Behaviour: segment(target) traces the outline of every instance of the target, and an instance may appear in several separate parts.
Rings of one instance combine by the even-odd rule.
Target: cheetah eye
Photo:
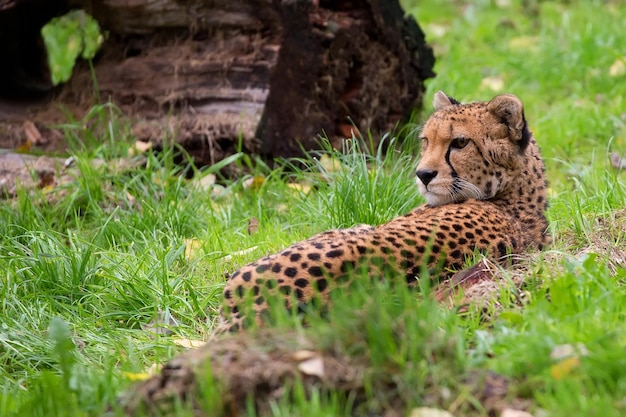
[[[465,147],[469,144],[470,140],[469,138],[465,137],[460,137],[453,139],[450,146],[455,149],[461,149]]]
[[[422,142],[422,147],[425,149],[428,145],[428,139],[425,137],[421,137],[419,138]]]

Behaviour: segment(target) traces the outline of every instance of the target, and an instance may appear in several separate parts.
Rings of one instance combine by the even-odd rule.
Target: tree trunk
[[[319,149],[319,135],[326,135],[336,147],[341,139],[355,133],[371,133],[375,141],[421,104],[425,79],[432,77],[433,55],[415,21],[405,15],[396,0],[96,0],[0,0],[0,24],[10,11],[13,22],[19,20],[18,6],[26,4],[31,11],[36,3],[47,4],[46,13],[57,15],[73,7],[83,7],[98,20],[109,35],[94,63],[100,101],[111,101],[122,109],[138,139],[159,143],[166,138],[175,138],[201,164],[211,164],[239,150],[258,153],[270,158],[302,155],[302,149]],[[80,63],[68,83],[57,89],[53,98],[26,107],[26,111],[18,111],[9,102],[0,103],[0,120],[13,144],[21,142],[21,125],[26,118],[32,120],[44,135],[55,135],[48,125],[65,121],[67,108],[78,119],[98,100],[92,75],[87,63]],[[45,67],[34,76],[20,80],[21,92],[29,89],[29,79],[42,92],[42,77],[47,80]],[[9,40],[16,32],[0,28],[0,39]],[[29,46],[41,53],[41,43]],[[22,67],[12,72],[23,74]]]

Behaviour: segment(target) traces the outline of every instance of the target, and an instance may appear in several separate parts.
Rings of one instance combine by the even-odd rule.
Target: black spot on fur
[[[324,273],[321,267],[317,266],[314,266],[310,268],[309,267],[308,272],[309,274],[314,277],[320,277],[324,275]]]
[[[507,248],[506,244],[502,241],[499,241],[497,245],[498,250],[500,257],[503,257],[507,255]]]
[[[325,291],[328,286],[326,279],[322,278],[321,278],[316,281],[317,290],[321,292]]]
[[[346,273],[351,271],[354,270],[355,267],[355,263],[351,261],[343,261],[341,265],[340,269],[342,273]]]
[[[405,278],[406,278],[406,280],[407,284],[411,284],[417,281],[418,279],[416,275],[412,274],[407,274]]]
[[[400,268],[404,270],[407,270],[412,269],[415,265],[413,261],[406,259],[405,259],[400,262]]]
[[[243,297],[244,293],[245,293],[245,289],[242,285],[238,285],[235,290],[237,294],[239,297]]]
[[[333,250],[326,253],[326,256],[329,258],[336,258],[340,257],[344,255],[344,251],[341,249],[335,249],[337,250]]]
[[[296,279],[294,283],[297,287],[302,288],[306,288],[308,285],[309,284],[308,280],[301,278],[300,279]]]
[[[307,258],[312,261],[319,261],[321,257],[322,256],[318,253],[309,253],[308,255],[307,253]]]
[[[290,259],[291,262],[296,262],[300,260],[301,259],[301,255],[299,253],[295,253],[291,255],[289,259]]]
[[[288,267],[290,268],[286,268],[284,272],[286,276],[287,276],[290,278],[294,278],[297,274],[297,269],[292,267]]]

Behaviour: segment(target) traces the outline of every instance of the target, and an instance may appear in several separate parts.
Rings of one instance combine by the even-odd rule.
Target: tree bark
[[[12,0],[12,4],[41,1],[57,14],[72,7],[83,7],[97,19],[109,35],[94,63],[97,95],[93,76],[86,62],[78,65],[70,81],[55,91],[53,99],[28,108],[26,112],[15,111],[0,103],[0,123],[23,123],[25,118],[31,119],[44,134],[53,134],[48,125],[65,121],[67,110],[59,111],[59,104],[79,118],[98,100],[111,101],[122,109],[138,139],[157,143],[173,137],[201,164],[211,164],[239,150],[262,154],[269,158],[301,155],[303,149],[319,149],[319,135],[326,135],[334,146],[339,146],[339,140],[354,133],[371,134],[375,142],[421,104],[425,79],[433,76],[433,54],[416,22],[405,15],[396,0],[100,0]],[[15,8],[8,6],[7,10],[0,9],[0,22],[4,13]],[[4,129],[20,134],[20,129]]]

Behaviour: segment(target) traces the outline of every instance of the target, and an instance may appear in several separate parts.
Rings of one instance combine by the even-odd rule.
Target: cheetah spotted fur
[[[387,276],[385,271],[392,267],[410,285],[415,285],[424,266],[435,275],[430,276],[440,282],[457,270],[477,251],[497,262],[504,263],[510,254],[518,254],[529,248],[542,249],[549,241],[545,211],[547,207],[545,170],[538,146],[527,125],[522,103],[517,96],[506,94],[497,96],[490,101],[462,104],[440,91],[434,97],[435,111],[424,125],[421,135],[422,153],[416,172],[418,188],[427,203],[407,214],[376,227],[361,225],[354,228],[328,231],[293,245],[279,253],[267,256],[242,268],[230,276],[224,290],[224,301],[221,311],[223,323],[221,330],[238,331],[254,320],[261,325],[267,308],[267,296],[283,296],[288,308],[295,299],[299,305],[305,305],[318,295],[325,302],[331,290],[347,283],[358,274],[350,271],[366,269],[368,276]]]

